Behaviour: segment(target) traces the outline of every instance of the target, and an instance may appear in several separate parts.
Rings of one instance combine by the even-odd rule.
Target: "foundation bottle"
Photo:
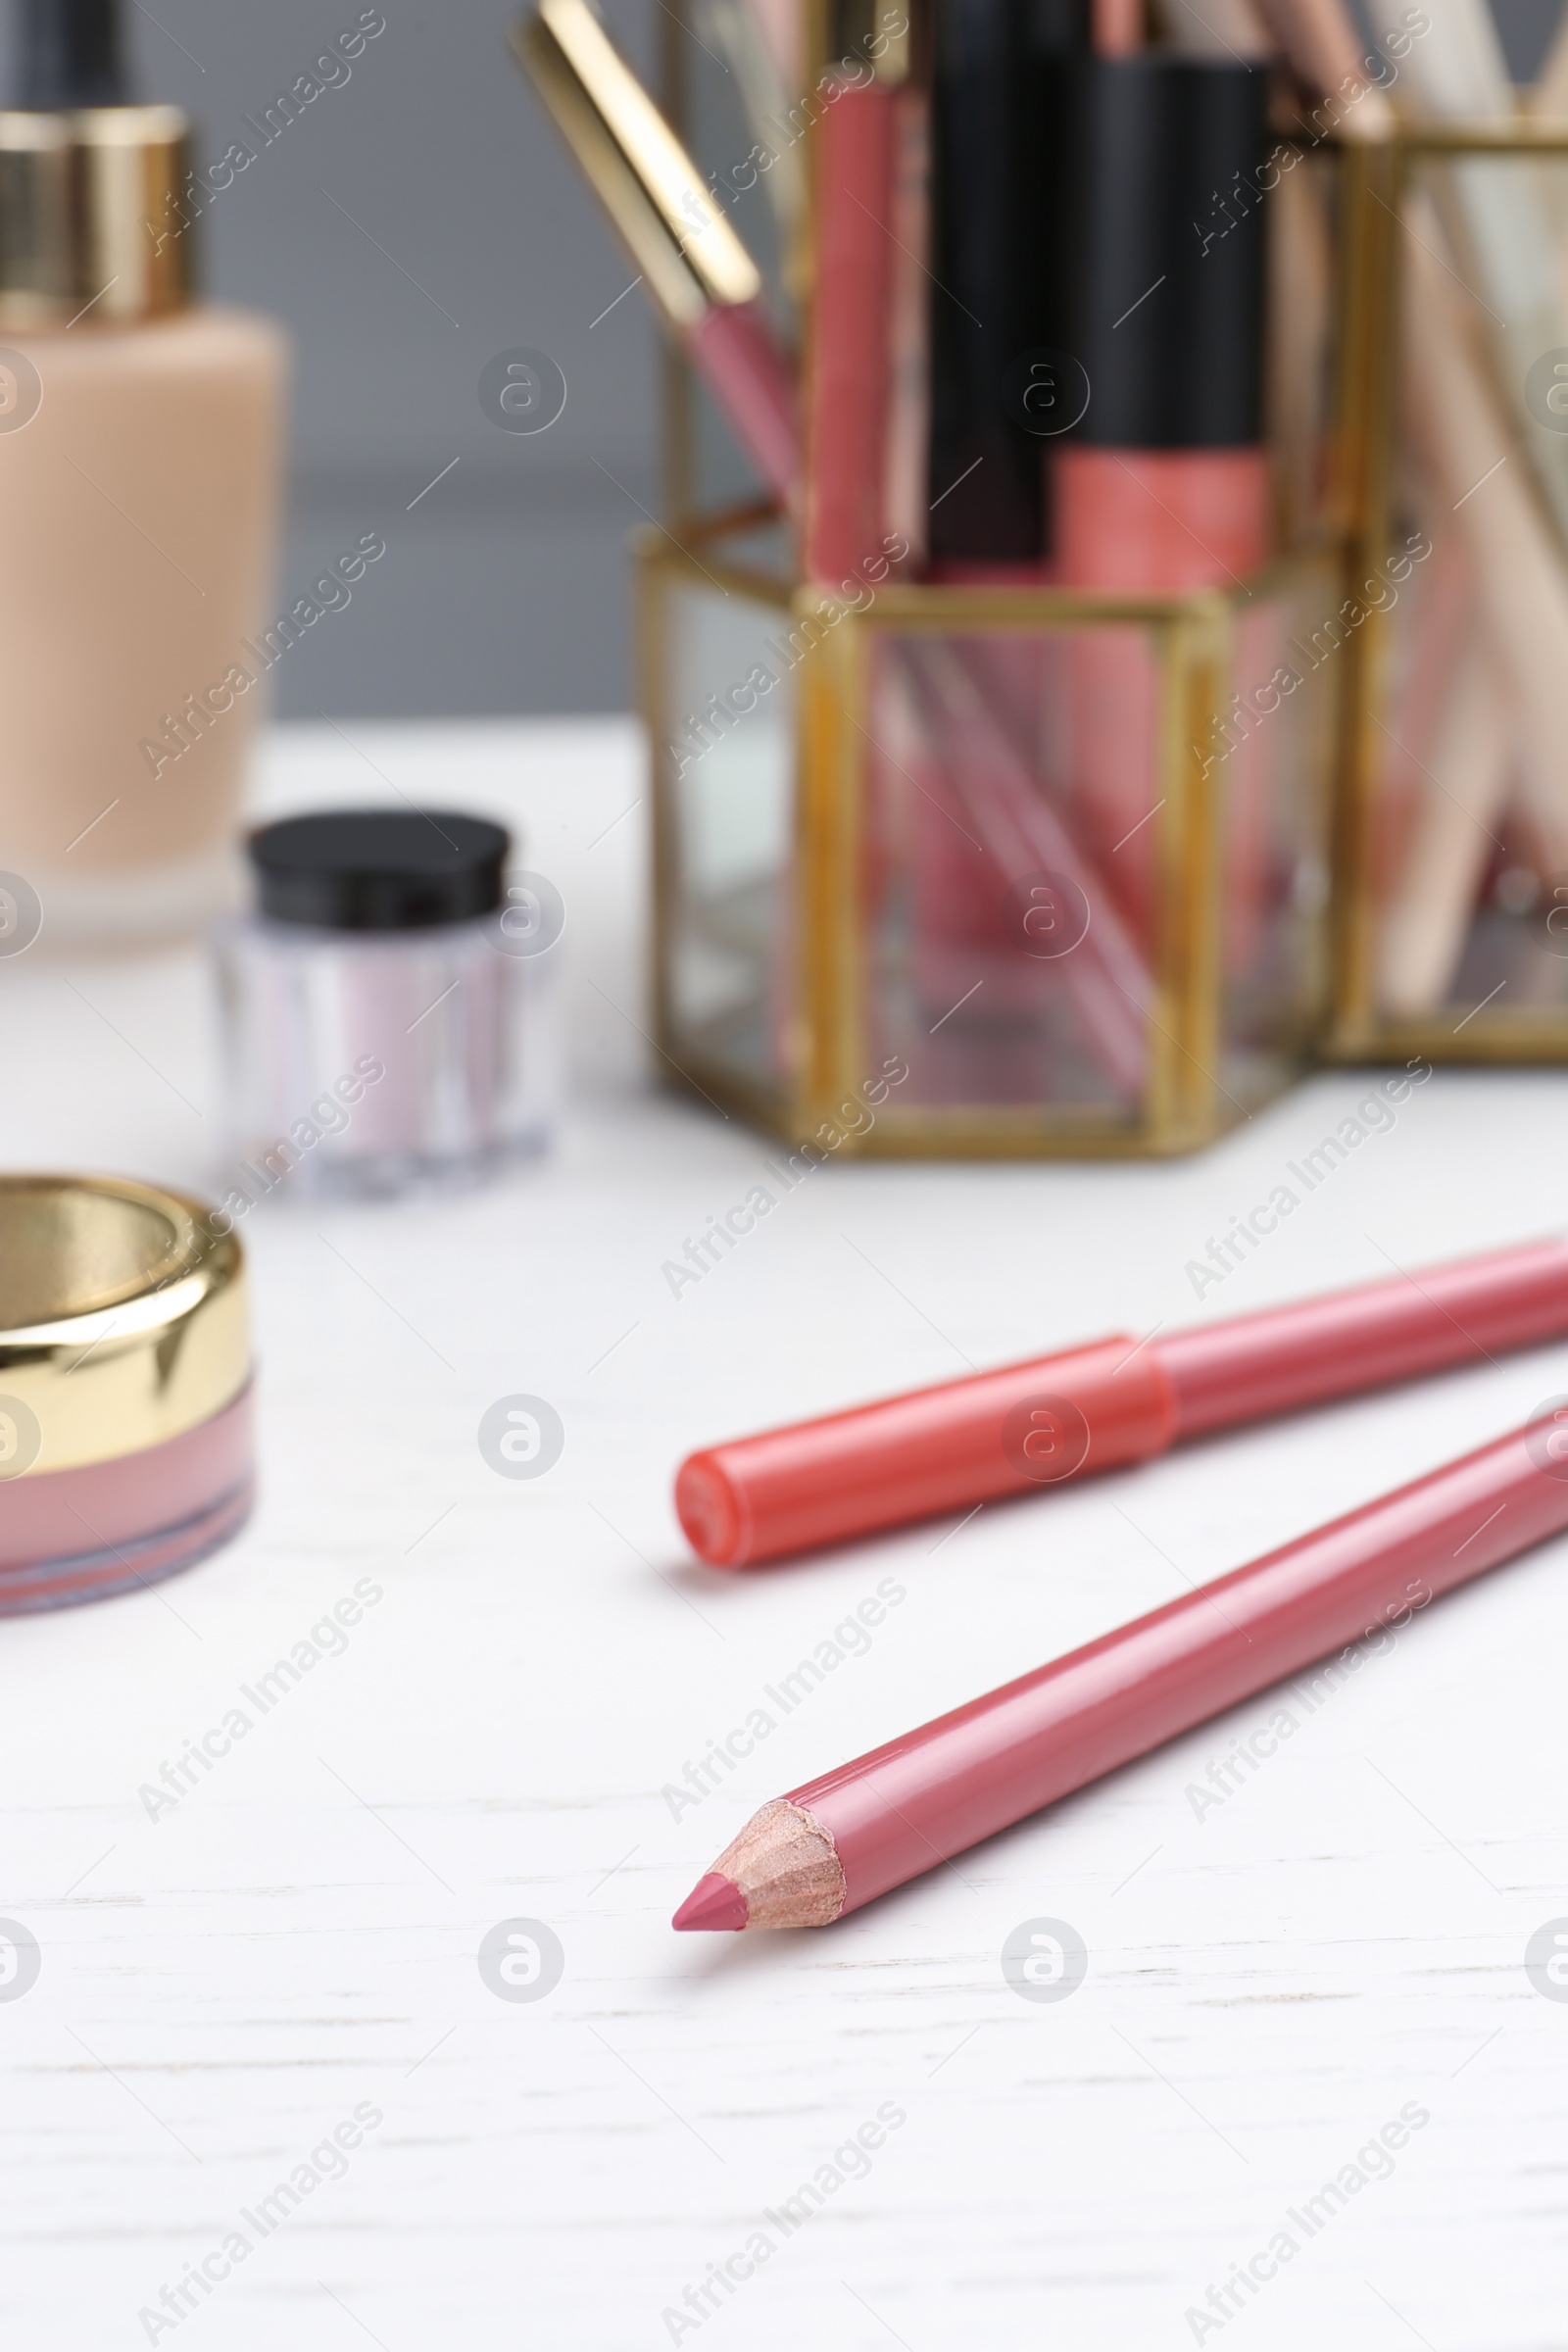
[[[0,880],[21,878],[40,911],[43,945],[120,945],[192,931],[234,897],[241,786],[263,701],[257,663],[240,650],[270,618],[287,347],[271,321],[196,301],[186,119],[172,106],[130,103],[114,0],[22,0],[17,102],[0,111]]]

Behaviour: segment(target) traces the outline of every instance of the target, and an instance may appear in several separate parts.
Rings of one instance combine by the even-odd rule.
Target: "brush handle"
[[[691,360],[769,488],[786,504],[794,497],[799,477],[799,446],[793,374],[760,302],[712,308],[686,335]]]

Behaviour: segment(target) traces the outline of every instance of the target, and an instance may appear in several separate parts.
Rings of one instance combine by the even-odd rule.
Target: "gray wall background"
[[[282,715],[471,715],[625,710],[632,700],[626,533],[659,508],[657,333],[640,291],[600,318],[632,274],[506,43],[517,0],[379,0],[387,29],[368,43],[344,85],[324,92],[215,201],[199,228],[209,292],[282,318],[295,334],[294,476],[279,593],[300,593],[322,563],[366,529],[381,531],[389,549],[353,600],[294,650],[278,676]],[[188,0],[126,0],[127,32],[142,96],[172,99],[196,119],[198,165],[218,160],[253,116],[310,70],[325,39],[356,23],[362,1],[270,0],[265,8]],[[546,433],[504,434],[480,413],[476,383],[488,358],[517,345],[550,353],[568,381],[566,409]],[[1557,0],[1498,0],[1497,13],[1516,74],[1532,74],[1558,18]],[[611,34],[649,72],[663,0],[604,0]]]

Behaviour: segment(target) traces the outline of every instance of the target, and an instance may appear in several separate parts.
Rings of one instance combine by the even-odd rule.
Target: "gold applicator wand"
[[[515,27],[512,44],[619,235],[661,316],[679,337],[769,488],[788,501],[799,479],[796,400],[792,371],[765,313],[760,271],[723,216],[689,155],[610,41],[587,0],[544,0],[536,15]]]

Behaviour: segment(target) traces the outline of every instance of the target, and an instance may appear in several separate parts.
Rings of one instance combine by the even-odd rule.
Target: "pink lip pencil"
[[[684,1530],[698,1555],[713,1566],[737,1568],[1157,1455],[1176,1443],[1568,1335],[1568,1246],[1549,1239],[1139,1343],[1125,1334],[713,1446],[689,1455],[676,1476],[675,1504]]]
[[[1568,1414],[1521,1429],[764,1805],[704,1876],[673,1917],[678,1931],[823,1926],[1382,1626],[1401,1624],[1432,1599],[1568,1528]]]

